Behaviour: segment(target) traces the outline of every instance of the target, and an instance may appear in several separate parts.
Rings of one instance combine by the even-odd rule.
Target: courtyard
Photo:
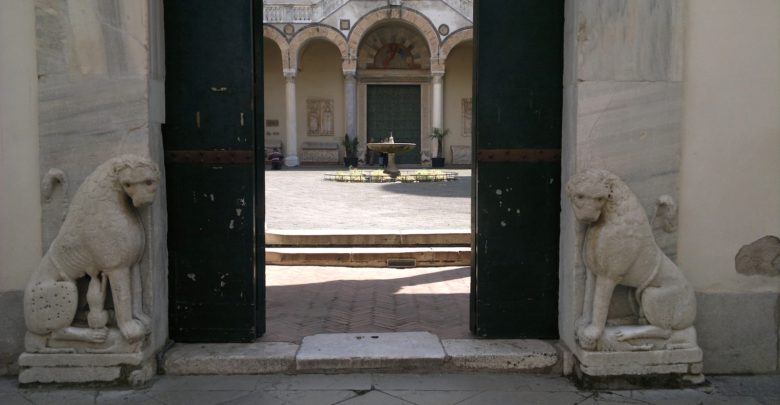
[[[394,268],[352,267],[269,266],[265,268],[266,284],[266,333],[260,341],[300,343],[303,337],[319,333],[427,331],[443,338],[469,338],[468,317],[470,282],[470,269],[466,267],[423,267],[403,269]],[[470,225],[471,169],[456,169],[457,181],[430,183],[344,183],[325,180],[325,174],[345,170],[339,166],[320,168],[301,168],[266,171],[266,222],[269,232],[286,231],[326,233],[365,233],[411,231],[427,232],[456,231],[468,232]],[[402,171],[415,171],[413,167],[404,167]],[[360,168],[370,170],[377,167]]]
[[[293,230],[297,231],[329,229],[347,231],[413,230],[469,230],[471,221],[471,169],[445,169],[458,174],[456,181],[421,183],[344,183],[325,180],[325,174],[347,170],[340,166],[335,166],[286,168],[282,170],[267,170],[265,176],[265,217],[267,230]],[[401,167],[402,172],[413,172],[420,167]],[[376,165],[360,168],[370,170],[382,169]]]

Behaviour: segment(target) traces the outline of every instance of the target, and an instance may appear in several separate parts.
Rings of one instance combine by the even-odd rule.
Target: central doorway
[[[306,106],[328,118],[339,103],[325,96],[299,101],[296,89],[306,74],[297,63],[308,40],[324,37],[333,39],[341,55],[344,93],[357,94],[353,100],[367,100],[367,85],[391,87],[418,83],[418,101],[422,98],[421,128],[427,134],[433,121],[429,101],[453,97],[441,85],[450,38],[458,38],[459,33],[444,25],[437,28],[413,10],[390,5],[356,22],[349,37],[333,26],[310,26],[293,35],[272,24],[263,24],[263,4],[258,0],[239,0],[225,3],[212,0],[170,0],[165,2],[166,122],[163,128],[168,219],[170,337],[176,341],[251,341],[265,333],[266,318],[264,166],[262,157],[268,136],[279,137],[281,117],[264,117],[263,78],[263,38],[267,33],[279,46],[285,101],[291,108],[283,119],[290,131],[283,147],[295,150],[296,136],[319,136],[343,133],[337,124],[308,126],[295,106]],[[557,338],[558,287],[563,55],[563,0],[475,1],[473,107],[465,127],[473,127],[472,153],[470,329],[474,335],[490,338]],[[429,50],[405,65],[407,71],[389,78],[378,77],[397,65],[377,63],[377,57],[362,58],[358,51],[361,35],[376,27],[381,43],[384,25],[422,26]],[[360,102],[346,103],[345,127],[355,131],[364,143],[366,135]],[[335,149],[318,138],[307,139],[331,159]],[[300,204],[319,204],[319,195],[304,190],[291,196],[306,198]],[[472,100],[461,100],[463,106],[471,106]]]
[[[378,142],[392,135],[396,143],[413,143],[417,145],[413,151],[395,156],[398,164],[415,164],[420,163],[421,127],[421,90],[420,85],[367,85],[367,137]]]

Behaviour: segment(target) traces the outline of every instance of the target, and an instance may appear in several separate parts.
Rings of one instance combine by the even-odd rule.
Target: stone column
[[[357,136],[357,96],[356,73],[355,71],[344,71],[344,75],[345,79],[344,83],[345,111],[345,118],[346,132],[351,139]]]
[[[295,77],[295,71],[285,71],[284,74],[286,81],[286,144],[284,145],[285,165],[289,167],[294,167],[299,165],[299,160],[297,154],[297,120]]]
[[[444,72],[432,72],[432,85],[433,89],[432,106],[432,127],[443,129],[444,125],[443,118],[444,109],[443,98],[443,80]],[[432,152],[434,157],[439,156],[438,146],[438,142],[432,142]]]

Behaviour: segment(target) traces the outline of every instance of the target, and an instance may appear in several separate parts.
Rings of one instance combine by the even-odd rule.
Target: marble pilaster
[[[444,122],[443,118],[444,112],[444,102],[443,95],[444,91],[443,86],[443,80],[444,72],[432,72],[432,90],[433,94],[432,99],[432,127],[443,129]],[[438,142],[432,142],[432,152],[434,157],[437,156],[443,156],[443,151],[438,151]]]
[[[652,222],[660,196],[668,196],[677,200],[682,126],[682,56],[684,3],[680,0],[651,0],[639,2],[615,0],[583,0],[566,3],[564,38],[564,105],[562,182],[566,183],[573,174],[589,168],[607,169],[622,178],[637,196]],[[562,298],[559,317],[561,338],[569,347],[578,348],[574,337],[576,318],[582,312],[585,271],[579,251],[582,239],[582,229],[572,216],[570,203],[564,199],[562,203],[560,258],[560,294]],[[638,359],[633,369],[616,364],[595,372],[595,357],[578,349],[574,351],[583,374],[594,375],[696,373],[669,368],[636,368],[642,361]],[[654,229],[656,242],[673,261],[676,255],[677,235],[675,230]]]
[[[74,0],[35,0],[36,15],[40,144],[40,174],[60,173],[63,181],[49,176],[43,178],[52,193],[42,203],[43,249],[47,249],[62,224],[68,205],[80,184],[101,163],[120,154],[130,153],[149,157],[160,167],[164,167],[160,123],[164,121],[164,109],[162,105],[162,8],[158,2],[131,2],[112,0],[98,2]],[[131,362],[120,359],[116,365],[118,372],[112,380],[139,383],[153,376],[155,356],[167,340],[167,269],[165,188],[163,184],[153,205],[139,212],[146,233],[144,253],[139,264],[143,294],[142,307],[152,318],[148,349]],[[60,366],[48,361],[47,354],[37,354],[42,360],[37,366],[22,365],[23,382],[63,382],[78,378],[79,382],[102,381],[106,376],[94,376],[89,372],[106,358],[101,354],[79,355],[60,354],[56,361],[62,364],[78,364],[83,370],[72,369],[69,376],[58,375]]]
[[[289,167],[294,167],[300,164],[297,154],[297,112],[296,99],[295,72],[284,71],[286,83],[285,87],[286,95],[286,144],[284,145],[285,165]]]
[[[350,138],[353,138],[357,136],[357,84],[355,71],[345,71],[344,74],[345,79],[344,82],[345,111],[346,131]]]

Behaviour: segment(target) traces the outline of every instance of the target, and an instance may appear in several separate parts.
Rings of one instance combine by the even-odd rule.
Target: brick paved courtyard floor
[[[419,268],[405,269],[375,268],[311,267],[266,266],[266,332],[261,341],[271,341],[300,342],[303,337],[319,333],[427,331],[437,335],[441,338],[471,338],[468,328],[470,279],[468,267]]]

